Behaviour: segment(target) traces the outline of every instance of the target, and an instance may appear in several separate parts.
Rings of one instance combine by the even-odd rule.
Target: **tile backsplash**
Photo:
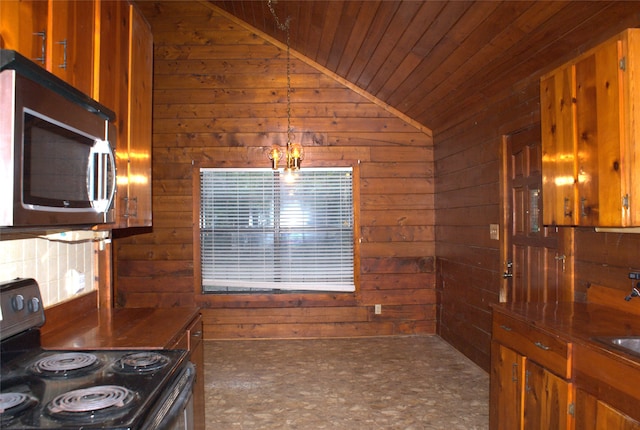
[[[0,281],[10,280],[19,277],[24,278],[28,277],[36,279],[40,287],[43,303],[45,307],[59,303],[78,295],[87,293],[95,289],[96,256],[97,248],[96,242],[90,240],[75,242],[66,242],[37,237],[21,239],[0,240]]]

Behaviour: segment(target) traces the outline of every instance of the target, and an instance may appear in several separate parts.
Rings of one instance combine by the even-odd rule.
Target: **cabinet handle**
[[[531,387],[529,383],[530,375],[531,371],[527,370],[525,372],[525,390],[526,392],[530,392],[531,391]]]
[[[123,199],[125,203],[125,211],[123,215],[123,217],[127,218],[130,217],[136,218],[137,217],[138,207],[137,202],[138,204],[138,198],[136,197],[123,197]],[[133,206],[134,210],[131,210],[131,206]]]
[[[581,198],[580,201],[581,218],[585,218],[587,217],[586,208],[586,198]]]
[[[538,341],[538,342],[533,343],[536,344],[534,345],[541,349],[547,351],[551,349],[550,347]]]
[[[512,366],[512,382],[517,382],[518,380],[518,365],[517,363],[513,363]]]
[[[40,62],[44,65],[45,64],[46,56],[46,32],[42,31],[38,32],[33,33],[34,36],[41,37],[42,41],[41,46],[41,53],[40,57],[35,58],[34,61]]]
[[[566,197],[564,199],[564,216],[567,217],[571,217],[572,215],[572,211],[570,207],[570,199]]]
[[[67,67],[67,39],[63,40],[55,43],[62,45],[63,49],[63,62],[57,66],[60,68],[65,69],[67,68]]]
[[[501,328],[504,330],[509,332],[512,331],[512,328],[508,326],[504,325],[500,325],[500,329]]]

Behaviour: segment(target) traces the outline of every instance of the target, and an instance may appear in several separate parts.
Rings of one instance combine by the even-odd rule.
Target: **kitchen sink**
[[[640,356],[640,336],[603,336],[599,337],[595,337],[594,340],[604,344],[628,353],[635,355]]]

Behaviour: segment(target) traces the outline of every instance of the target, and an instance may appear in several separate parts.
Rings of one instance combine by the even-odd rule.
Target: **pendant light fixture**
[[[284,158],[285,160],[285,169],[288,171],[296,171],[300,169],[300,164],[304,157],[303,147],[298,143],[293,143],[291,138],[293,134],[291,124],[291,82],[290,49],[290,17],[287,17],[284,23],[281,23],[272,5],[272,0],[268,0],[268,6],[275,20],[277,27],[281,30],[286,32],[286,44],[287,50],[286,55],[286,75],[287,91],[286,95],[287,99],[287,118],[286,141],[286,151],[283,155],[281,148],[276,144],[272,146],[268,153],[268,157],[272,163],[272,169],[277,170],[279,161]]]

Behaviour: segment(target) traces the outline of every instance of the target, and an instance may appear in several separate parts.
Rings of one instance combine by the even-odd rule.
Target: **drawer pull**
[[[504,325],[500,325],[500,329],[501,328],[504,330],[509,332],[512,331],[512,328],[508,326]]]
[[[547,351],[551,349],[550,347],[545,345],[542,343],[538,341],[539,342],[535,342],[535,346],[536,346],[541,349]]]

